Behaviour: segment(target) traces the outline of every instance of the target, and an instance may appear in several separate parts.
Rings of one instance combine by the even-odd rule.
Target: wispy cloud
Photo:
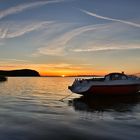
[[[6,29],[0,28],[0,37],[1,39],[5,38],[6,35],[8,31],[8,29]]]
[[[12,59],[8,58],[10,59],[6,58],[0,58],[0,61],[2,61],[6,62],[4,61],[9,62],[29,62],[29,60],[18,59],[10,58]]]
[[[0,39],[12,38],[21,36],[27,33],[40,29],[44,27],[46,28],[48,24],[52,23],[52,21],[41,21],[41,22],[25,23],[19,24],[21,23],[11,24],[10,23],[4,26],[5,27],[1,26],[0,27]]]
[[[113,18],[108,17],[99,15],[95,13],[91,12],[81,9],[79,10],[86,14],[97,18],[106,20],[111,21],[119,22],[122,23],[133,26],[133,27],[137,27],[140,28],[140,24],[139,24],[132,22],[124,20]]]
[[[88,52],[103,51],[109,51],[114,50],[112,51],[117,50],[129,50],[140,49],[140,46],[139,45],[125,44],[116,44],[118,45],[114,44],[103,44],[101,43],[100,45],[96,46],[88,46],[85,48],[77,48],[72,50],[72,51],[77,52]]]
[[[62,55],[66,55],[68,52],[64,49],[66,49],[68,44],[69,44],[71,40],[77,36],[78,36],[85,32],[92,31],[98,29],[106,28],[106,26],[102,25],[87,25],[89,26],[80,27],[72,30],[65,33],[59,37],[56,38],[52,40],[47,44],[42,47],[38,48],[38,50],[37,54],[52,55],[60,56]]]
[[[61,35],[58,34],[55,38],[45,41],[48,43],[43,43],[43,45],[39,48],[37,50],[32,56],[49,55],[56,56],[60,56],[71,55],[75,53],[79,53],[83,52],[88,53],[86,52],[108,51],[125,50],[129,50],[140,49],[140,47],[138,43],[139,41],[137,40],[139,36],[139,34],[135,32],[135,34],[133,34],[133,29],[131,29],[123,24],[113,22],[113,23],[102,24],[96,25],[92,25],[84,26],[68,30],[69,31],[65,32]],[[56,34],[57,32],[56,27],[52,26],[53,30],[56,30]],[[129,34],[130,30],[132,35],[128,34],[127,36],[127,31]],[[135,39],[131,39],[131,35],[133,38]]]
[[[51,0],[49,1],[38,1],[30,3],[27,3],[15,6],[7,9],[3,10],[0,11],[0,19],[1,19],[9,15],[15,14],[23,11],[28,9],[40,6],[52,3],[57,3],[65,1],[63,0]]]

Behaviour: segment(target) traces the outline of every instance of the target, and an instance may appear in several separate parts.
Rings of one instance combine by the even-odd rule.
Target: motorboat
[[[75,80],[71,86],[68,86],[68,90],[69,88],[72,92],[83,95],[102,95],[102,94],[106,95],[106,94],[110,95],[133,94],[138,93],[140,90],[140,78],[136,76],[130,75],[132,76],[124,74],[124,72],[120,73],[116,72],[114,73],[110,73],[106,75],[103,77],[98,78],[82,79],[75,79]]]

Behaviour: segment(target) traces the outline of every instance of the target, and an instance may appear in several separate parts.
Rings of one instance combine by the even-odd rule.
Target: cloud
[[[13,59],[8,58],[10,59],[6,58],[0,58],[0,61],[4,61],[4,63],[7,62],[20,62],[18,63],[25,62],[29,62],[29,60],[17,59],[11,58]]]
[[[81,35],[82,33],[95,30],[100,28],[103,29],[101,28],[106,28],[106,26],[100,25],[87,25],[89,26],[80,27],[67,32],[60,36],[55,39],[54,39],[48,43],[49,44],[43,45],[46,47],[42,47],[38,48],[38,50],[37,54],[33,54],[35,55],[39,54],[48,55],[54,55],[59,56],[66,55],[68,50],[66,52],[65,48],[66,49],[68,44],[69,44],[71,40],[77,36]]]
[[[133,26],[133,27],[137,27],[140,28],[140,24],[139,24],[132,22],[124,20],[112,18],[104,16],[99,15],[95,13],[90,12],[82,9],[79,10],[87,14],[88,15],[101,19],[107,20],[110,21],[114,21],[122,23]]]
[[[0,28],[0,37],[1,39],[5,38],[6,35],[8,31],[8,29],[4,29]]]
[[[28,9],[40,6],[45,5],[51,3],[57,3],[65,1],[63,0],[53,0],[49,1],[40,1],[29,3],[27,3],[15,6],[7,9],[3,10],[0,11],[0,19],[1,19],[9,15],[15,14],[23,11]]]
[[[103,43],[99,44],[98,46],[88,46],[85,48],[80,48],[74,49],[71,51],[76,52],[91,52],[100,51],[104,51],[119,50],[127,50],[140,49],[140,46],[139,45],[125,44],[116,44],[118,45],[114,44],[101,44]]]
[[[14,24],[16,23],[10,24],[10,23],[6,25],[7,24],[3,25],[7,27],[4,27],[0,26],[0,39],[2,39],[13,38],[21,36],[28,33],[42,28],[47,26],[49,24],[53,22],[51,21],[42,21],[40,22],[26,23],[21,23],[23,24],[19,23]]]

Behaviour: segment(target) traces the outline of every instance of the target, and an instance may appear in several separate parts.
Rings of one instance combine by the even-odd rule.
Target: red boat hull
[[[124,94],[131,94],[138,93],[138,92],[140,89],[140,85],[134,84],[136,85],[105,85],[97,86],[93,86],[87,91],[82,94],[106,94],[111,95],[115,95],[119,94],[117,95]]]

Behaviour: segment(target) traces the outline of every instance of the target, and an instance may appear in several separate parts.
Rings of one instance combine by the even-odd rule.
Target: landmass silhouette
[[[40,76],[39,72],[35,71],[36,70],[26,69],[22,69],[18,70],[0,70],[0,75],[12,77],[17,76],[15,77],[19,76],[20,78],[20,76],[24,77],[28,76],[32,77],[30,76]]]

